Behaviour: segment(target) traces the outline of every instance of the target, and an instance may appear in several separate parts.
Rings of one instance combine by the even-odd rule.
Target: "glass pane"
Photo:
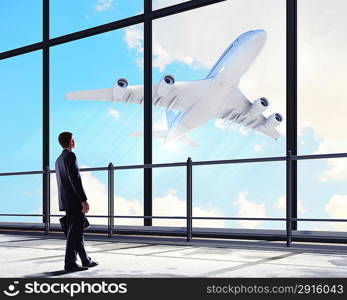
[[[143,13],[143,0],[86,0],[80,1],[62,0],[50,0],[50,8],[51,36],[54,37],[100,25],[122,19]]]
[[[234,217],[257,218],[285,218],[286,212],[285,197],[286,193],[285,178],[286,169],[284,162],[268,162],[264,163],[258,163],[226,165],[193,166],[193,217]],[[285,222],[281,221],[241,220],[236,221],[194,220],[193,227],[213,227],[247,229],[285,229]]]
[[[345,120],[347,89],[345,82],[347,71],[347,63],[346,56],[347,42],[346,33],[347,27],[346,18],[347,2],[343,0],[334,0],[330,1],[320,0],[298,1],[298,117],[298,131],[299,135],[298,150],[299,154],[347,152],[346,132],[347,128]]]
[[[346,186],[347,172],[347,158],[336,158],[332,159],[323,159],[298,161],[298,218],[346,219],[347,219],[347,190]],[[299,230],[334,231],[343,231],[347,232],[347,222],[299,222],[298,227]]]
[[[62,151],[57,139],[60,132],[69,131],[73,133],[77,144],[75,151],[80,168],[89,167],[105,167],[111,162],[115,165],[141,164],[143,160],[143,138],[137,134],[143,132],[143,107],[139,104],[144,95],[141,88],[133,94],[133,86],[143,85],[143,78],[142,55],[134,56],[129,49],[132,44],[131,28],[126,28],[55,47],[51,51],[51,165],[54,166],[56,159]],[[115,172],[115,213],[122,215],[143,215],[143,170],[133,170]],[[107,197],[108,193],[107,172],[82,172],[82,179],[91,207],[89,214],[100,214],[107,215]],[[114,224],[143,224],[142,219],[116,219]],[[91,224],[107,225],[107,218],[91,218]],[[118,92],[124,92],[117,82],[128,82],[129,86],[122,98]],[[75,91],[83,91],[81,95]]]
[[[114,211],[114,215],[121,216],[144,216],[143,201],[143,169],[131,169],[129,170],[115,170],[115,188]],[[115,226],[120,225],[133,225],[142,226],[144,223],[143,218],[116,218],[114,222]]]
[[[121,216],[143,216],[143,170],[115,170],[115,182],[114,215]],[[90,207],[90,210],[87,215],[97,215],[108,216],[108,176],[106,171],[97,171],[93,172],[87,171],[81,171],[82,183],[86,193]],[[51,214],[65,215],[65,211],[59,211],[57,187],[55,174],[53,174],[51,180]],[[143,218],[116,218],[114,222],[115,226],[120,225],[143,225]],[[107,217],[87,217],[91,225],[107,225],[108,221]],[[59,223],[58,217],[52,217],[52,223]]]
[[[1,208],[0,213],[5,214],[42,214],[42,175],[22,175],[18,176],[0,176],[0,181],[1,199],[0,197]],[[11,216],[0,216],[0,222],[11,222],[42,223],[42,217],[26,216],[13,217]]]
[[[42,1],[34,0],[27,0],[25,1],[1,1],[0,18],[0,37],[1,41],[0,46],[0,52],[24,46],[30,44],[42,41]]]
[[[107,166],[110,161],[116,165],[137,164],[142,163],[143,155],[143,138],[132,136],[133,132],[143,132],[143,108],[140,104],[116,102],[113,97],[113,88],[119,78],[126,78],[130,86],[143,84],[143,68],[135,61],[142,60],[141,56],[135,58],[129,51],[126,41],[129,28],[111,32],[55,47],[51,49],[51,142],[51,165],[54,166],[55,161],[62,149],[57,140],[59,133],[63,131],[69,131],[74,134],[76,145],[75,151],[80,166],[96,167]],[[143,98],[143,91],[139,91],[136,100]],[[77,91],[82,91],[82,93],[72,93]],[[94,92],[98,89],[103,91]]]
[[[154,10],[162,8],[173,5],[178,4],[184,2],[189,2],[186,0],[152,0],[152,10]]]
[[[252,1],[235,0],[220,3],[153,21],[153,84],[162,83],[153,90],[153,159],[155,163],[179,161],[185,161],[189,155],[193,160],[206,160],[285,155],[285,123],[283,119],[286,114],[286,87],[286,54],[286,0]]]
[[[27,171],[38,170],[42,170],[42,51],[35,52],[18,56],[0,61],[0,88],[1,92],[0,101],[1,108],[0,129],[1,148],[0,153],[2,157],[0,168],[0,172]]]
[[[170,167],[168,168],[153,168],[153,210],[152,212],[153,216],[186,217],[186,167]],[[186,226],[186,219],[166,219],[153,219],[153,225],[160,226],[177,226],[182,227]]]
[[[108,211],[108,191],[107,172],[101,171],[89,172],[91,171],[81,171],[81,176],[82,182],[85,192],[87,196],[90,209],[87,215],[89,221],[91,225],[98,225],[102,224],[104,225],[108,223],[107,219]],[[51,181],[51,214],[60,215],[65,215],[65,211],[59,211],[59,205],[56,178],[55,174],[52,174]],[[52,217],[51,222],[59,224],[59,217]],[[106,217],[88,217],[88,215],[102,215]]]

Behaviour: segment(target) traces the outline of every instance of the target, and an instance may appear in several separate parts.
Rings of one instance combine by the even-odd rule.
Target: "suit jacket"
[[[76,157],[74,153],[68,149],[64,149],[60,155],[57,159],[55,163],[56,177],[58,189],[59,207],[59,211],[74,210],[81,210],[82,206],[81,202],[86,201],[87,199],[82,183]]]

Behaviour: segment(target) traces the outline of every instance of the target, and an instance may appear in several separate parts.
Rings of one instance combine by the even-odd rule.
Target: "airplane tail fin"
[[[174,112],[170,110],[166,110],[166,116],[167,128],[171,128],[171,127],[177,116],[177,113]]]
[[[180,137],[176,140],[178,141],[179,141],[179,142],[192,147],[196,147],[200,145],[197,143],[192,139],[188,136],[186,135],[184,135]]]
[[[192,147],[196,147],[200,145],[186,135],[179,137],[176,141],[180,142],[181,143]],[[165,140],[166,137],[168,133],[168,130],[153,130],[152,133],[153,137],[158,138]],[[135,132],[131,133],[131,136],[136,137],[143,137],[144,135],[143,131],[139,131],[141,132]]]

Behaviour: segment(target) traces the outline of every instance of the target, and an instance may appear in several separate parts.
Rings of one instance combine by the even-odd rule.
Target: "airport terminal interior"
[[[0,146],[0,225],[1,277],[345,277],[347,273],[347,147],[344,129],[347,91],[345,82],[347,68],[345,36],[347,3],[343,0],[190,0],[92,0],[80,1],[58,0],[8,1],[0,11],[0,87],[1,93]],[[91,226],[85,230],[85,249],[99,265],[84,272],[64,273],[65,240],[59,221],[64,214],[59,208],[55,163],[62,150],[57,136],[64,131],[73,133],[77,161],[90,209],[87,216]]]

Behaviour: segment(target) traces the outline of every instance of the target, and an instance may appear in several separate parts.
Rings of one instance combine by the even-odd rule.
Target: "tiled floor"
[[[88,254],[100,265],[86,271],[66,274],[63,270],[63,264],[65,248],[65,240],[55,236],[35,235],[16,235],[8,234],[0,234],[0,265],[0,277],[347,277],[347,253],[344,249],[331,251],[322,249],[312,251],[310,247],[301,247],[286,248],[282,245],[273,246],[268,242],[265,247],[265,242],[240,243],[226,243],[218,246],[211,243],[205,243],[197,242],[187,243],[182,240],[178,243],[169,241],[165,244],[154,240],[136,239],[131,240],[112,238],[113,239],[101,238],[95,239],[88,237],[85,243]]]

